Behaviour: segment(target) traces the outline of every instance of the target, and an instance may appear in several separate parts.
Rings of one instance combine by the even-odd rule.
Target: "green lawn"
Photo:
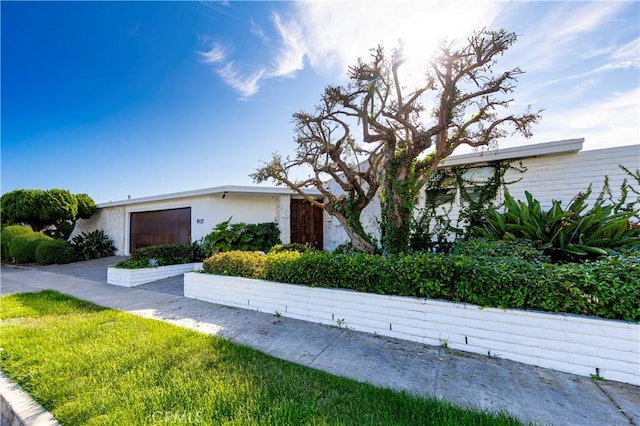
[[[3,371],[19,384],[63,424],[78,425],[221,424],[250,425],[365,424],[388,425],[512,425],[520,423],[505,415],[493,415],[460,409],[439,401],[420,398],[355,382],[274,358],[228,341],[165,323],[102,307],[50,291],[34,294],[15,294],[0,298],[1,340],[0,358]]]

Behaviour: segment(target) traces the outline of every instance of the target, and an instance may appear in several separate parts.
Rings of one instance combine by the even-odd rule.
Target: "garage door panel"
[[[191,208],[183,208],[179,209],[163,210],[131,213],[130,220],[130,253],[141,247],[165,244],[184,244],[189,243],[191,232]]]

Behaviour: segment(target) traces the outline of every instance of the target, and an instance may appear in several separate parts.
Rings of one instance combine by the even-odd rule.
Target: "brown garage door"
[[[313,205],[305,200],[295,199],[291,199],[290,210],[291,243],[295,243],[308,244],[320,250],[323,250],[323,209]]]
[[[141,247],[164,244],[185,244],[190,242],[191,230],[191,208],[182,208],[178,209],[164,210],[131,213],[130,240],[130,253]]]

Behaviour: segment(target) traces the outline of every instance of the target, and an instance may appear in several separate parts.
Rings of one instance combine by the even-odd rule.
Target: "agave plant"
[[[74,237],[72,239],[72,245],[80,259],[87,260],[111,256],[115,254],[115,247],[113,242],[101,229],[88,232],[82,232]]]
[[[640,236],[640,228],[630,226],[631,219],[638,214],[639,210],[619,211],[614,213],[614,205],[604,205],[597,201],[589,211],[586,201],[591,193],[591,186],[587,191],[579,194],[563,209],[559,201],[554,200],[550,209],[546,211],[541,208],[541,204],[529,192],[525,192],[526,202],[516,200],[505,192],[504,214],[492,207],[488,210],[481,225],[473,228],[472,233],[476,236],[492,239],[510,240],[529,239],[555,261],[575,261],[590,257],[595,257],[612,253],[614,248],[629,244],[637,244]]]

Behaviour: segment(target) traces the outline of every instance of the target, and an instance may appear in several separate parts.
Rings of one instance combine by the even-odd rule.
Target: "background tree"
[[[294,116],[298,145],[295,157],[284,160],[277,154],[253,175],[257,183],[270,178],[289,187],[337,218],[345,228],[355,248],[373,252],[373,244],[363,235],[360,213],[379,193],[382,207],[381,228],[381,244],[384,253],[400,253],[408,248],[411,221],[420,190],[444,160],[459,146],[492,147],[502,138],[515,133],[530,137],[532,124],[538,121],[540,111],[532,114],[529,109],[520,114],[501,114],[514,101],[509,98],[522,71],[519,67],[499,73],[492,71],[498,59],[517,39],[517,34],[502,30],[496,31],[482,30],[474,33],[462,43],[443,43],[431,64],[421,85],[409,90],[400,81],[399,69],[405,59],[400,48],[388,57],[382,47],[375,48],[369,62],[360,61],[347,72],[351,83],[345,86],[328,86],[314,115],[300,112]],[[308,188],[317,188],[326,198],[322,201],[314,201],[304,190]],[[293,178],[302,165],[312,170],[310,178],[297,180]],[[335,194],[326,187],[327,179],[335,179],[343,193]],[[431,101],[434,105],[431,114],[425,114],[423,103]],[[360,140],[356,141],[351,129],[358,129]]]
[[[0,200],[2,220],[2,225],[22,224],[31,226],[34,231],[42,232],[55,238],[67,240],[72,233],[78,219],[88,219],[96,210],[95,203],[88,194],[73,194],[66,190],[57,189],[45,190],[29,190],[21,189],[4,194]]]

